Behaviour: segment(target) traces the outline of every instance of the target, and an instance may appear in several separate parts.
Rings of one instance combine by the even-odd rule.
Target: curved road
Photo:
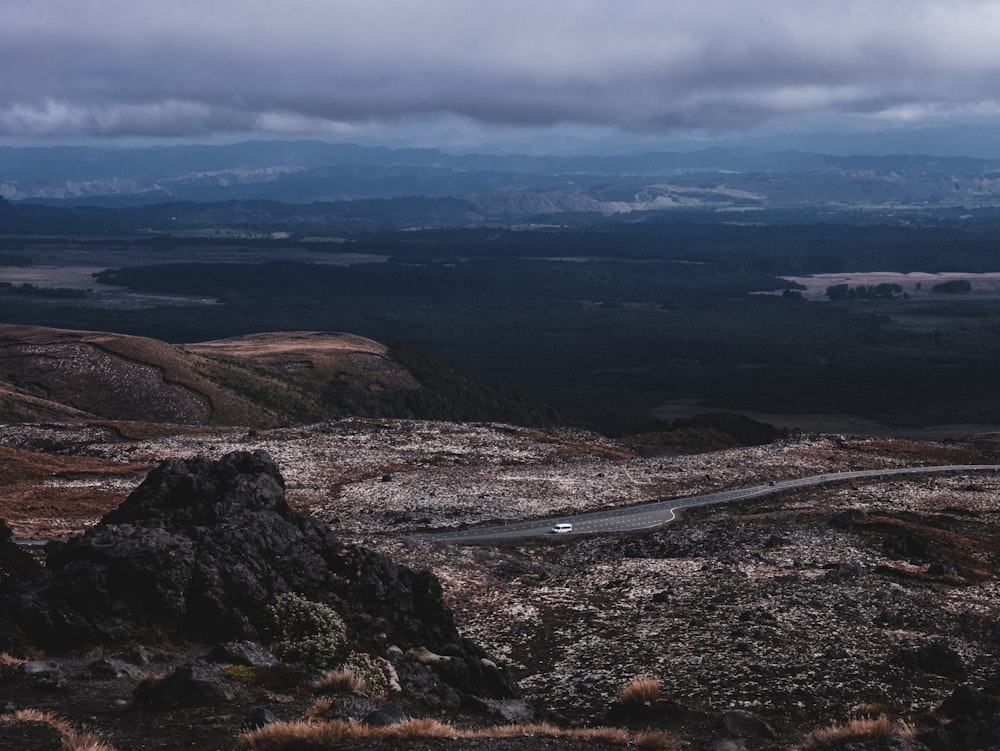
[[[901,468],[838,472],[776,482],[752,487],[674,499],[655,501],[635,506],[487,527],[452,532],[420,535],[422,538],[455,543],[511,541],[551,535],[550,529],[554,524],[564,522],[573,524],[573,533],[557,535],[561,538],[577,535],[645,530],[661,526],[673,520],[677,511],[682,509],[736,501],[786,490],[858,478],[930,473],[981,471],[1000,471],[1000,465],[941,465]]]

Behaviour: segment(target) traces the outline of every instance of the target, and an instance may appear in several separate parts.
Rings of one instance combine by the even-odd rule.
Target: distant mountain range
[[[432,149],[392,149],[310,141],[263,141],[224,145],[105,149],[85,147],[0,148],[0,193],[8,202],[117,208],[169,203],[211,204],[258,201],[318,207],[288,211],[242,209],[244,223],[326,226],[354,219],[396,226],[450,226],[582,212],[609,215],[678,208],[841,207],[905,205],[992,206],[1000,200],[1000,159],[906,155],[872,156],[834,156],[790,150],[770,152],[741,148],[712,148],[691,152],[668,152],[612,156],[455,155]],[[241,223],[228,209],[225,224]]]

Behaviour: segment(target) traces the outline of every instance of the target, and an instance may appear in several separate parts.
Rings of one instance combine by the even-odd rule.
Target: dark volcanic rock
[[[939,707],[939,713],[950,720],[937,728],[924,734],[921,738],[933,751],[961,751],[965,749],[991,749],[1000,747],[1000,699],[972,686],[964,685],[957,688]]]
[[[136,705],[161,708],[187,706],[197,706],[223,703],[233,700],[233,690],[226,684],[224,671],[221,666],[204,663],[194,663],[178,667],[167,678],[145,681],[136,686],[135,699]]]
[[[847,581],[855,579],[862,574],[861,567],[855,562],[838,564],[833,568],[827,571],[818,578],[818,581],[825,583],[838,584]]]
[[[270,666],[278,663],[277,658],[270,652],[262,646],[254,642],[246,641],[236,641],[216,645],[205,658],[208,662],[257,667]]]
[[[397,725],[404,723],[409,719],[401,707],[395,704],[388,704],[371,711],[365,715],[362,721],[366,724],[372,726],[385,727]]]
[[[143,671],[137,666],[127,662],[113,658],[104,657],[97,660],[88,665],[88,671],[92,676],[117,679],[122,678],[129,678],[136,679],[140,677]]]
[[[973,686],[963,685],[955,689],[953,693],[943,701],[938,711],[944,716],[954,720],[982,715],[988,715],[1000,709],[1000,701]]]
[[[951,678],[960,679],[964,677],[967,672],[959,654],[943,639],[933,639],[916,646],[903,648],[897,655],[897,662],[905,667]]]
[[[898,559],[908,559],[936,561],[940,557],[931,541],[920,535],[911,531],[903,530],[886,538],[883,542],[883,551],[890,557]]]
[[[338,541],[331,529],[312,516],[291,511],[285,501],[284,482],[273,460],[264,452],[234,452],[217,461],[202,459],[165,461],[117,508],[84,534],[49,550],[47,578],[21,577],[34,585],[3,589],[10,620],[0,626],[0,647],[20,641],[57,649],[120,640],[142,628],[205,641],[264,640],[269,627],[268,604],[287,591],[332,607],[343,616],[353,637],[383,651],[390,643],[405,649],[423,646],[455,657],[442,665],[441,679],[462,691],[497,698],[519,697],[519,690],[507,671],[496,667],[480,647],[460,637],[451,612],[444,606],[440,584],[434,575],[401,567],[382,555]]]
[[[248,731],[258,729],[278,722],[277,716],[268,707],[254,707],[247,716],[243,725],[243,729]]]
[[[64,687],[66,680],[65,672],[59,662],[52,660],[33,660],[23,664],[21,668],[23,673],[39,685],[54,689]]]
[[[23,587],[42,581],[45,577],[44,568],[29,554],[15,543],[13,539],[13,532],[4,520],[0,520],[0,595],[19,591]]]
[[[772,739],[776,737],[776,733],[770,725],[758,716],[742,712],[732,711],[723,714],[720,720],[720,724],[728,732],[740,736],[755,736]]]
[[[507,723],[515,723],[526,724],[535,720],[535,710],[525,700],[498,700],[482,699],[477,697],[467,696],[462,703],[462,708],[492,717]]]

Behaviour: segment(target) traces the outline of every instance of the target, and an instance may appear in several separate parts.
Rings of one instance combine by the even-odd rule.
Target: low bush
[[[363,693],[366,688],[364,681],[350,669],[344,668],[339,668],[327,672],[323,677],[312,684],[313,688],[318,691],[344,692],[348,693],[353,692]]]
[[[380,697],[385,697],[389,691],[389,683],[387,677],[380,664],[370,655],[358,652],[352,652],[344,662],[343,669],[354,674],[360,680],[364,687],[363,692]]]
[[[660,693],[660,684],[657,679],[646,676],[638,676],[631,679],[620,691],[618,697],[621,702],[627,704],[640,704],[650,706],[658,700]]]
[[[274,639],[269,648],[272,653],[285,662],[304,663],[320,668],[333,668],[340,659],[340,652],[346,642],[346,626],[342,618],[330,607],[322,603],[314,602],[293,593],[288,593],[280,596],[268,609],[274,635]]]

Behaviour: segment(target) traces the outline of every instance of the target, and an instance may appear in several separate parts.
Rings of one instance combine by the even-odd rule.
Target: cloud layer
[[[768,122],[855,116],[896,122],[971,115],[995,118],[1000,110],[1000,2],[977,0],[701,0],[694,2],[651,0],[511,0],[491,4],[458,0],[210,0],[176,0],[156,4],[131,0],[0,0],[0,137],[148,136],[179,137],[225,133],[348,134],[376,124],[415,118],[461,117],[489,125],[596,125],[640,132],[728,131]]]

